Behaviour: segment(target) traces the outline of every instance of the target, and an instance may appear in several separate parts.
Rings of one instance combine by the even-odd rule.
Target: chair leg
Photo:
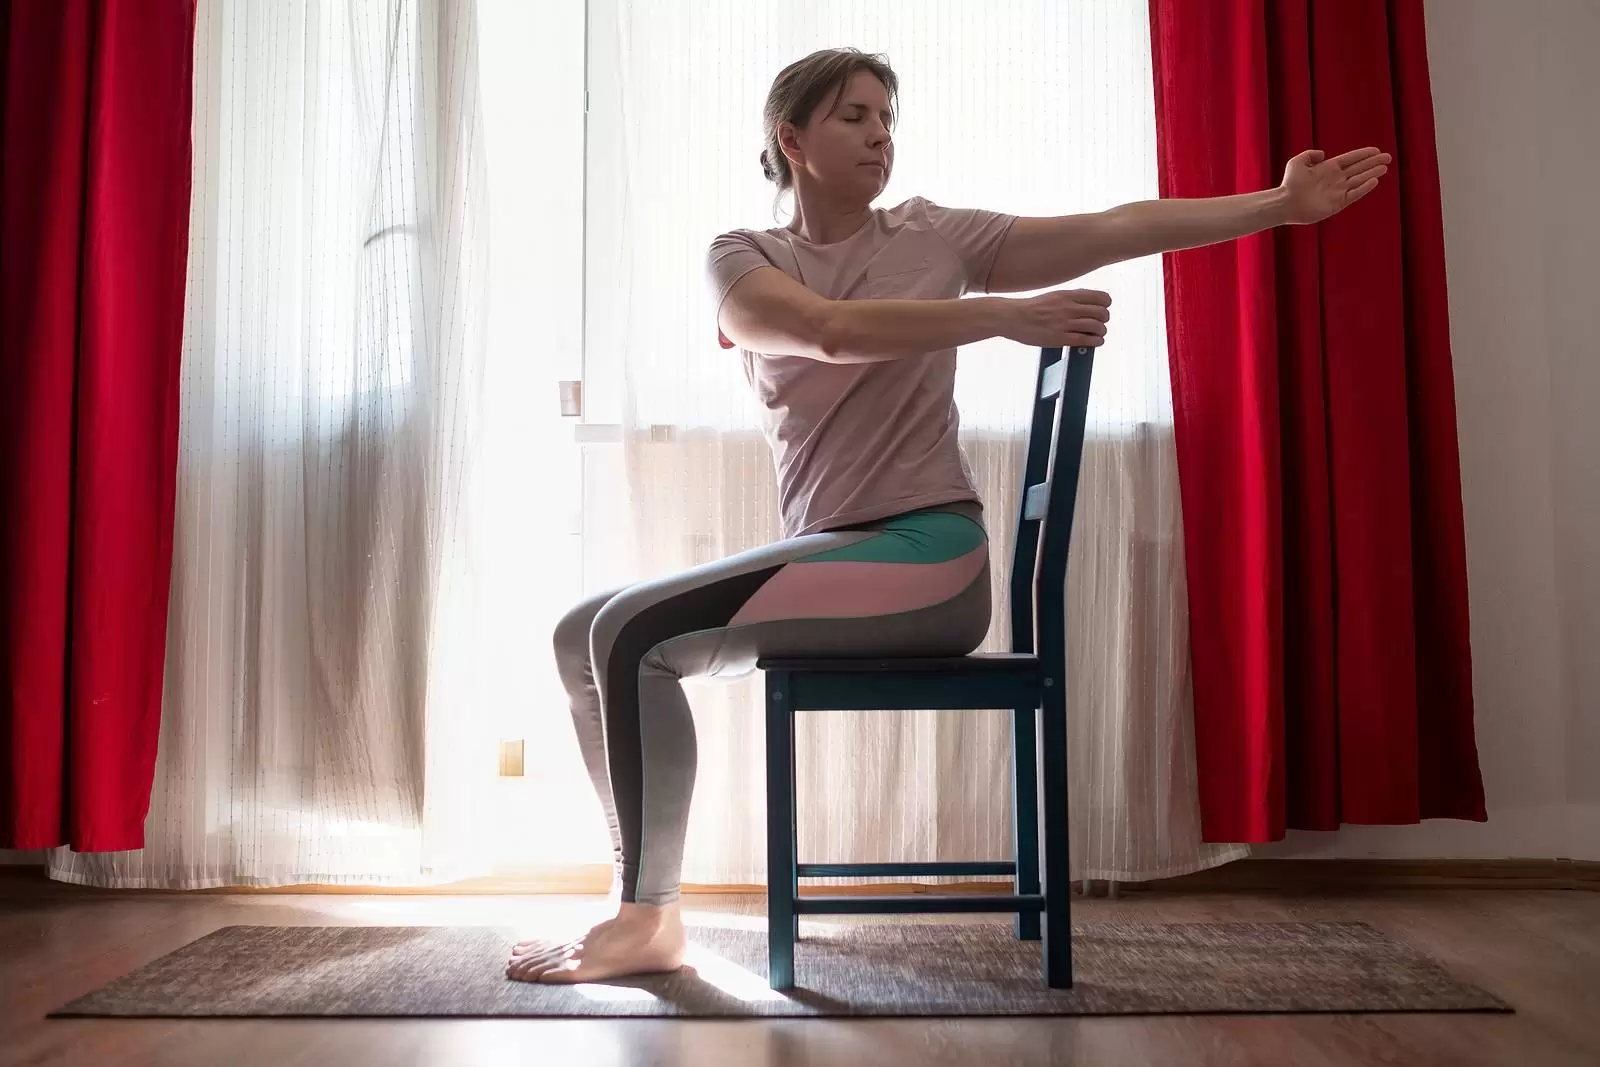
[[[1037,707],[1013,709],[1013,806],[1014,852],[1016,868],[1014,883],[1016,895],[1035,895],[1040,894],[1037,761]],[[1019,940],[1038,941],[1041,936],[1041,918],[1037,912],[1019,912],[1014,918],[1014,933]]]
[[[1043,952],[1047,987],[1052,988],[1072,987],[1071,902],[1067,752],[1068,745],[1064,679],[1057,678],[1045,686],[1042,704],[1042,747],[1046,757],[1041,761],[1043,806],[1045,919],[1043,931]]]
[[[794,987],[794,947],[799,929],[795,905],[797,890],[794,751],[794,722],[788,674],[772,671],[766,675],[766,704],[769,986],[774,989],[789,989]]]

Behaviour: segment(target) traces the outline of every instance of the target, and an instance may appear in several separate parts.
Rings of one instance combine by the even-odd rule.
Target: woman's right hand
[[[1054,290],[1034,297],[1012,300],[1005,336],[1020,343],[1041,347],[1097,347],[1104,344],[1111,301],[1109,294],[1094,290]]]

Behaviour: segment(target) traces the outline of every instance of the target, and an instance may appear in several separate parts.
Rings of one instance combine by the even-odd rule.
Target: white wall
[[[1308,856],[1549,857],[1600,859],[1600,553],[1600,341],[1600,129],[1592,101],[1600,92],[1594,46],[1600,42],[1600,5],[1591,0],[1545,0],[1521,5],[1498,0],[1427,0],[1426,15],[1442,189],[1465,514],[1479,748],[1490,818],[1487,824],[1440,822],[1400,828],[1347,828],[1335,834],[1300,834],[1259,854]]]
[[[1565,656],[1566,754],[1569,854],[1575,858],[1600,859],[1600,259],[1600,123],[1593,101],[1600,84],[1595,51],[1600,42],[1600,5],[1593,0],[1569,0],[1554,7],[1573,9],[1572,17],[1553,21],[1540,66],[1541,106],[1550,108],[1534,196],[1549,196],[1543,218],[1544,256],[1542,312],[1550,366],[1555,545],[1560,628]]]

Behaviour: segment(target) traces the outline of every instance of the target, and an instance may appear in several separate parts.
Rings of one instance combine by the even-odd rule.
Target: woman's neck
[[[827,196],[820,191],[797,187],[795,191],[795,217],[788,229],[810,243],[822,245],[837,243],[858,232],[871,216],[871,206],[854,203],[842,203]]]

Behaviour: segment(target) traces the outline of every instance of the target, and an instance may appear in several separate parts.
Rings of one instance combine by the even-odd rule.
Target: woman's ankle
[[[634,902],[619,902],[618,913],[618,920],[642,923],[658,926],[665,922],[679,918],[681,911],[679,901],[675,899],[661,904],[654,904]]]

